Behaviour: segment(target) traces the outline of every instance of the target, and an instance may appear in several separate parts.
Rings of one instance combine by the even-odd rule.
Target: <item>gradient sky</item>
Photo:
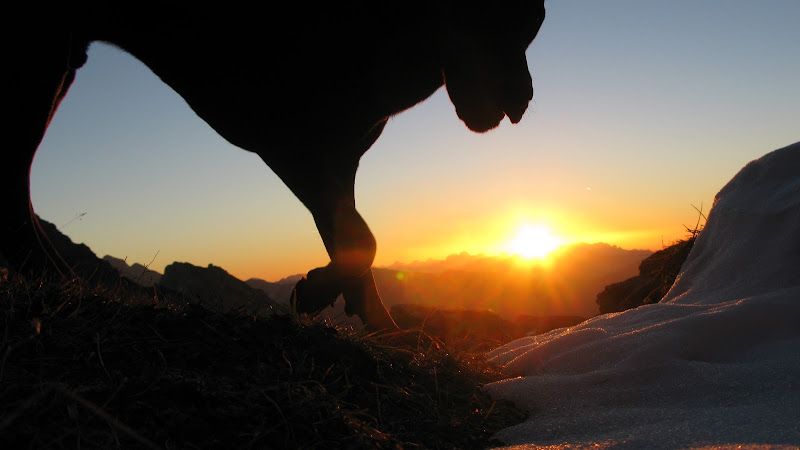
[[[548,1],[546,21],[527,54],[535,85],[534,102],[519,125],[504,124],[484,135],[473,134],[458,119],[443,89],[422,104],[391,119],[383,135],[362,160],[356,186],[358,207],[378,239],[377,265],[445,257],[462,251],[491,254],[502,252],[524,224],[545,225],[565,242],[607,242],[625,248],[657,249],[683,236],[698,217],[692,205],[708,210],[717,191],[747,162],[800,139],[800,4],[797,0],[743,1]],[[183,100],[133,57],[107,45],[95,44],[37,153],[32,172],[32,199],[37,212],[78,242],[87,243],[99,256],[109,254],[159,270],[174,261],[219,265],[241,279],[256,277],[273,280],[326,264],[328,259],[310,214],[257,156],[229,145],[191,111]]]

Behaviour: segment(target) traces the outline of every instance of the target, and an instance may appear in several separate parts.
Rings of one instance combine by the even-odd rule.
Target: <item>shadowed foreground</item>
[[[352,335],[316,324],[298,324],[291,316],[253,317],[232,314],[222,315],[158,298],[159,306],[152,306],[152,291],[125,292],[119,287],[100,287],[78,282],[52,282],[11,275],[0,281],[0,302],[5,316],[0,375],[0,440],[8,448],[228,448],[365,447],[479,448],[490,445],[490,435],[524,419],[520,412],[504,402],[494,403],[479,387],[503,376],[486,365],[480,352],[457,352],[419,333],[410,332],[379,337]]]

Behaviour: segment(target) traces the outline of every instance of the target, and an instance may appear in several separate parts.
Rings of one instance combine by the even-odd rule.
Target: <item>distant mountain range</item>
[[[649,250],[627,250],[606,244],[576,244],[562,247],[553,253],[546,262],[526,261],[514,256],[493,256],[462,254],[452,255],[443,260],[430,260],[422,262],[396,263],[387,267],[373,269],[377,285],[387,307],[402,304],[437,307],[443,309],[467,309],[482,310],[491,309],[502,316],[511,317],[519,315],[567,315],[589,317],[599,314],[596,296],[605,286],[636,275],[641,261],[653,253]],[[246,281],[250,286],[262,290],[278,301],[287,301],[296,282],[302,275],[295,275],[276,282],[268,282],[254,277]]]
[[[285,306],[276,301],[262,289],[255,288],[227,273],[224,269],[211,265],[204,268],[181,262],[175,262],[166,267],[163,275],[137,263],[130,267],[125,260],[106,255],[103,260],[119,271],[120,275],[143,286],[151,287],[177,295],[192,303],[200,304],[208,309],[225,313],[235,310],[251,314],[257,314],[263,311],[273,311],[286,310]]]
[[[452,255],[445,259],[399,264],[374,270],[377,285],[387,306],[405,303],[451,309],[463,309],[492,310],[504,317],[513,317],[521,315],[567,315],[589,317],[599,314],[596,298],[606,285],[637,275],[640,262],[653,253],[648,250],[626,250],[606,244],[571,244],[557,250],[545,261],[527,261],[515,256],[493,256],[461,254]]]
[[[491,310],[503,317],[513,318],[519,316],[571,316],[592,317],[600,312],[595,298],[606,286],[637,275],[640,262],[652,254],[650,250],[627,250],[606,244],[571,244],[556,250],[545,262],[527,261],[515,256],[493,256],[462,254],[452,255],[443,260],[393,264],[387,267],[374,269],[374,276],[384,302],[390,308],[395,305],[413,305],[451,310]],[[243,283],[264,293],[279,304],[288,304],[292,289],[302,275],[296,274],[275,282],[252,278]],[[138,265],[128,267],[124,261],[108,257],[104,257],[126,277],[141,284],[152,282],[159,283],[159,274]]]
[[[288,304],[292,292],[296,284],[304,275],[300,274],[296,274],[282,279],[276,282],[271,282],[256,278],[251,278],[245,281],[250,287],[263,291],[272,298],[284,303]]]
[[[386,305],[406,328],[422,327],[428,332],[434,331],[443,336],[474,339],[490,338],[498,341],[558,327],[571,326],[599,313],[598,302],[607,308],[610,300],[627,296],[627,287],[640,291],[649,285],[650,269],[657,261],[644,260],[654,252],[647,250],[626,250],[606,244],[577,244],[563,247],[549,256],[545,262],[527,261],[515,256],[494,256],[459,254],[444,259],[393,265],[374,269],[376,282]],[[157,297],[163,295],[202,305],[208,309],[221,312],[240,311],[249,314],[269,314],[287,311],[291,292],[301,275],[292,275],[276,282],[253,278],[243,282],[217,266],[198,267],[188,263],[174,263],[166,267],[163,275],[137,263],[129,267],[126,261],[109,256],[99,259],[86,245],[74,243],[48,222],[41,221],[51,241],[76,274],[98,282],[129,283]],[[346,318],[342,302],[338,302],[322,316],[331,324],[360,325],[360,320]],[[627,280],[637,274],[639,279]],[[640,262],[643,269],[639,275]]]

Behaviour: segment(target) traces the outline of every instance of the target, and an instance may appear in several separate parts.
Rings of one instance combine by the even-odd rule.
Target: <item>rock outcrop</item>
[[[695,236],[689,239],[680,241],[655,253],[643,260],[639,267],[639,274],[624,281],[608,285],[597,296],[596,300],[601,314],[623,311],[646,304],[658,303],[666,294],[675,280],[695,241]]]
[[[199,304],[208,309],[224,313],[238,311],[248,314],[271,314],[283,308],[265,293],[251,287],[244,282],[227,273],[224,269],[210,264],[207,268],[198,267],[188,263],[175,262],[167,267],[158,284],[159,287],[163,287],[181,294],[189,302]]]

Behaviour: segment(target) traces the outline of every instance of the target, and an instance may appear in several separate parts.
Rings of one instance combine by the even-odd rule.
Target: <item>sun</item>
[[[524,225],[516,236],[509,244],[510,253],[518,255],[527,258],[542,258],[557,248],[561,245],[561,241],[549,231],[547,227],[542,225],[533,226],[531,225]]]

